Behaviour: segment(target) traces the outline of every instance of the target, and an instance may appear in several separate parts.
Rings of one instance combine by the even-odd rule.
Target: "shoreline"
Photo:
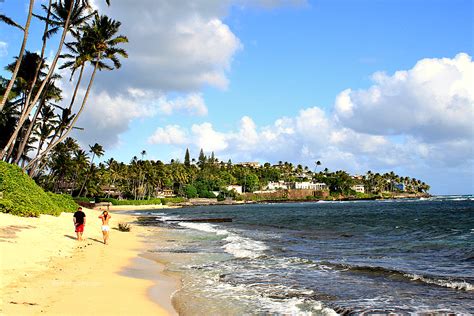
[[[43,215],[38,218],[27,218],[0,213],[0,287],[0,315],[67,314],[71,315],[88,314],[105,314],[177,315],[171,303],[171,296],[179,287],[179,279],[164,272],[164,265],[145,258],[147,228],[132,224],[132,232],[121,232],[115,228],[119,222],[135,222],[135,216],[111,212],[112,217],[111,222],[110,245],[103,245],[99,219],[100,211],[83,208],[87,216],[84,241],[78,242],[75,238],[72,221],[72,213],[63,213],[58,217]],[[133,206],[128,206],[129,210],[138,209]]]

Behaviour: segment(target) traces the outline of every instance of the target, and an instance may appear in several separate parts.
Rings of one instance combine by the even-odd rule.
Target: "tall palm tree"
[[[4,93],[1,101],[0,102],[0,112],[5,104],[15,81],[23,56],[26,47],[32,15],[34,3],[34,0],[30,0],[29,5],[27,19],[24,27],[22,27],[6,16],[2,14],[0,16],[0,20],[10,25],[17,27],[23,31],[23,38],[19,53],[18,58],[16,62],[15,67],[9,82]]]
[[[64,0],[68,2],[68,4],[60,0],[55,3],[56,8],[67,5],[67,15],[63,25],[63,31],[58,47],[56,54],[51,64],[49,71],[46,76],[39,88],[32,102],[28,99],[27,99],[25,108],[21,115],[19,120],[18,125],[12,135],[5,148],[0,151],[0,159],[4,158],[6,150],[11,146],[16,139],[19,132],[34,106],[38,101],[44,88],[52,75],[53,74],[58,60],[67,34],[70,29],[70,24],[72,12],[76,0]]]
[[[96,143],[92,146],[88,146],[90,147],[90,152],[92,153],[92,157],[90,162],[90,166],[89,168],[91,172],[93,165],[93,163],[95,156],[99,157],[103,156],[104,152],[104,150],[102,146],[100,144]],[[80,197],[85,186],[88,179],[90,173],[88,173],[80,190],[78,194]]]
[[[120,68],[121,64],[117,55],[125,58],[129,57],[126,51],[117,45],[128,42],[127,36],[119,35],[117,36],[121,23],[113,20],[104,15],[95,15],[94,19],[91,24],[86,25],[82,29],[82,38],[89,43],[89,50],[87,54],[89,62],[93,64],[94,68],[89,81],[87,89],[82,101],[81,107],[68,127],[61,137],[49,145],[43,153],[34,159],[26,166],[28,168],[36,160],[40,159],[69,134],[84,108],[91,90],[97,70],[110,70]],[[107,64],[105,60],[110,60],[112,65]]]
[[[77,181],[80,173],[83,172],[87,172],[87,166],[89,166],[90,160],[89,162],[89,158],[87,154],[84,150],[80,149],[74,152],[74,156],[73,160],[75,172],[74,177],[73,184],[73,188],[75,191]],[[73,194],[73,190],[71,190],[71,195]]]
[[[29,140],[34,127],[37,123],[38,118],[44,106],[48,105],[48,102],[53,101],[58,102],[62,100],[62,96],[61,95],[62,91],[60,88],[56,87],[53,81],[51,81],[47,88],[43,93],[43,95],[39,103],[28,127],[23,138],[20,143],[16,157],[14,163],[17,164],[21,155],[22,155],[26,144]],[[54,111],[50,110],[45,110],[48,112],[54,114]]]

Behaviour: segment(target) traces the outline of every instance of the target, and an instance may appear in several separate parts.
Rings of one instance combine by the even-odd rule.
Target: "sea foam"
[[[444,287],[455,289],[457,290],[472,291],[474,290],[474,285],[468,282],[464,281],[445,280],[441,279],[433,279],[415,274],[405,274],[405,276],[410,278],[411,280],[416,281],[420,281],[428,284],[432,284]]]
[[[223,240],[227,242],[226,244],[222,246],[225,252],[229,253],[238,258],[255,258],[259,257],[264,253],[262,252],[268,249],[268,248],[263,242],[254,240],[250,238],[244,237],[237,234],[224,229],[221,229],[214,225],[207,223],[198,223],[182,222],[178,224],[181,225],[180,226],[210,233],[214,233],[221,236],[226,236]]]

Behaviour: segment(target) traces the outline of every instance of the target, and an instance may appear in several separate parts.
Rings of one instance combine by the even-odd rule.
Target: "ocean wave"
[[[434,276],[425,276],[419,275],[412,273],[407,273],[403,271],[376,266],[354,266],[346,264],[332,264],[336,267],[345,271],[368,273],[380,274],[389,276],[389,275],[408,279],[410,281],[415,281],[433,285],[465,291],[474,291],[474,285],[464,280],[458,279],[443,278]]]
[[[198,223],[182,222],[178,224],[181,225],[180,226],[210,233],[214,233],[221,236],[227,236],[222,239],[228,243],[222,246],[225,252],[231,254],[237,258],[257,258],[263,255],[263,251],[267,250],[269,248],[263,242],[244,237],[224,229],[220,229],[215,225],[207,223]]]
[[[426,283],[454,289],[459,290],[470,291],[474,291],[474,285],[470,283],[463,280],[438,279],[422,276],[415,274],[405,274],[403,275],[407,277],[414,281],[420,281]]]

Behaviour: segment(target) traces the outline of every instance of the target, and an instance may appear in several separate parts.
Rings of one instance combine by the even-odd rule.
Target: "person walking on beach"
[[[86,222],[86,214],[82,211],[82,207],[79,207],[77,211],[75,212],[73,216],[73,220],[75,228],[75,231],[77,235],[77,239],[78,241],[82,241],[82,236],[84,231],[84,227]]]
[[[108,212],[108,210],[105,210],[99,217],[102,221],[102,224],[101,229],[103,234],[104,244],[108,244],[109,233],[110,229],[109,225],[109,221],[111,217],[111,216]],[[108,205],[107,208],[108,209]]]

